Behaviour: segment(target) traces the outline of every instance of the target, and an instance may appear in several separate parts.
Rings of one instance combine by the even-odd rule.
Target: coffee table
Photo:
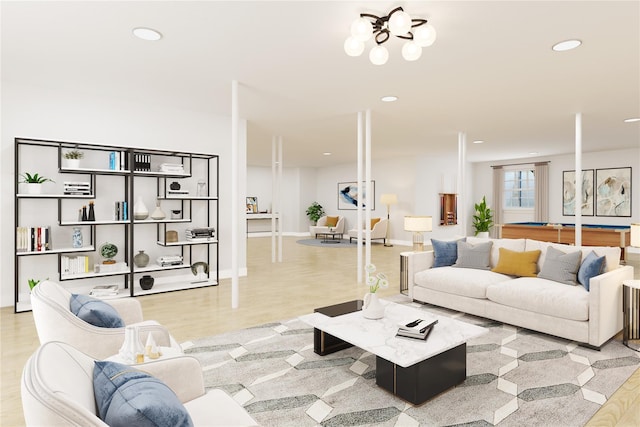
[[[361,302],[355,301],[317,309],[314,313],[299,317],[300,320],[314,327],[314,351],[323,356],[353,345],[376,355],[376,385],[413,404],[420,404],[448,389],[466,380],[466,341],[488,333],[487,329],[443,316],[435,315],[419,309],[384,300],[380,300],[385,307],[385,315],[382,319],[374,320],[364,318],[361,311]],[[395,337],[398,327],[416,319],[437,319],[438,321],[426,341],[400,337]]]
[[[336,232],[332,231],[327,231],[329,232],[316,233],[322,238],[321,243],[326,243],[324,244],[331,243],[340,243],[343,237],[343,233]]]

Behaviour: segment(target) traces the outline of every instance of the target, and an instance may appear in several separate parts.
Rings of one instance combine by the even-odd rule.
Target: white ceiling
[[[283,136],[285,166],[322,166],[355,161],[356,112],[370,108],[373,116],[373,158],[422,155],[457,150],[457,133],[466,132],[468,141],[483,139],[485,144],[468,144],[467,160],[484,161],[530,157],[533,150],[543,156],[574,152],[574,113],[583,113],[584,152],[640,146],[640,123],[622,123],[625,118],[640,117],[640,1],[411,1],[399,2],[377,1],[274,1],[2,2],[2,79],[93,94],[98,99],[110,97],[207,113],[230,114],[232,79],[240,81],[240,114],[249,121],[248,163],[252,165],[270,164],[272,135]],[[400,55],[401,42],[397,39],[386,42],[391,55],[385,66],[373,66],[365,55],[354,59],[343,52],[343,44],[353,19],[363,12],[384,15],[399,5],[412,15],[428,19],[438,31],[438,40],[415,62],[405,62]],[[140,25],[161,31],[165,37],[159,42],[144,42],[132,36],[131,29]],[[551,51],[552,44],[571,38],[581,38],[583,46],[563,54]],[[392,94],[400,97],[396,103],[381,103],[380,96]]]

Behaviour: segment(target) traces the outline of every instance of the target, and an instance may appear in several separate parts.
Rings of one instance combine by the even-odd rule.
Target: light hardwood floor
[[[222,280],[220,286],[139,297],[146,319],[154,319],[165,325],[179,342],[293,317],[311,312],[316,307],[361,298],[366,290],[365,286],[357,283],[354,269],[357,251],[350,249],[301,246],[295,243],[297,238],[283,238],[283,263],[271,263],[271,238],[252,238],[248,240],[248,277],[240,278],[239,309],[231,309],[230,280]],[[39,345],[31,313],[14,314],[11,306],[0,309],[1,331],[1,365],[0,426],[24,426],[20,398],[20,377],[25,361]],[[590,421],[589,426],[640,426],[640,372],[639,368]],[[399,277],[399,253],[410,249],[402,246],[386,247],[375,243],[372,247],[372,262],[389,277],[391,285],[388,289],[380,291],[382,296],[398,294]]]

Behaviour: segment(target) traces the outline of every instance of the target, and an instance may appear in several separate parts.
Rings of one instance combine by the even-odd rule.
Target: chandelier
[[[396,7],[386,16],[380,17],[370,14],[362,13],[351,25],[351,34],[344,43],[345,52],[350,56],[360,56],[365,48],[365,42],[373,36],[376,44],[371,50],[369,54],[370,61],[376,65],[382,65],[387,62],[389,55],[388,50],[382,45],[389,39],[391,35],[407,40],[402,47],[402,55],[405,60],[412,61],[419,59],[422,53],[422,48],[432,45],[436,38],[436,32],[432,25],[427,24],[427,19],[413,18],[400,7]]]

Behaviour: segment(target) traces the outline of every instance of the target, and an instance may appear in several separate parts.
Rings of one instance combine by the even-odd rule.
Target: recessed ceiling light
[[[568,40],[560,42],[554,45],[553,45],[552,49],[555,51],[565,51],[573,49],[581,45],[583,43],[579,40],[575,39],[570,39],[572,40]]]
[[[137,37],[144,40],[151,41],[156,41],[162,39],[162,34],[154,29],[141,27],[133,28],[133,34]]]
[[[330,152],[323,152],[322,154],[325,156],[329,156],[333,154]]]
[[[625,123],[627,123],[640,122],[640,117],[635,117],[637,118],[629,118],[624,120]]]
[[[538,152],[530,152],[527,154],[532,155],[537,155],[540,153]]]
[[[482,140],[475,140],[474,139],[473,144],[481,144],[485,142]]]
[[[393,102],[398,100],[398,97],[396,96],[384,96],[380,99],[384,102]]]

